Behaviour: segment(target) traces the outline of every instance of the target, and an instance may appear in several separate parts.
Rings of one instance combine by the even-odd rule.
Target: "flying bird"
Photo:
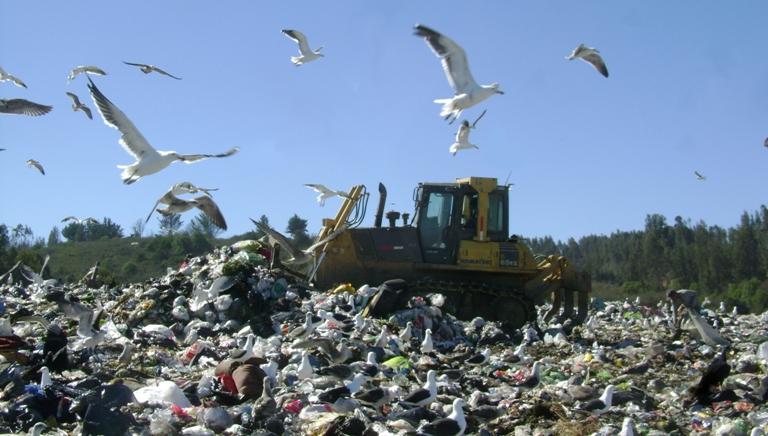
[[[463,111],[496,94],[505,94],[499,88],[499,83],[494,83],[487,85],[477,85],[470,71],[465,51],[451,39],[423,25],[415,25],[415,34],[425,38],[426,42],[439,58],[448,81],[454,92],[454,97],[447,99],[437,99],[433,102],[443,105],[440,115],[447,119],[452,118],[451,122],[458,118]]]
[[[78,75],[82,73],[100,75],[106,75],[107,73],[101,69],[97,67],[93,66],[77,66],[71,70],[67,77],[68,82],[70,82]]]
[[[13,114],[18,114],[32,116],[40,116],[48,113],[53,109],[52,106],[48,106],[32,102],[25,99],[0,99],[0,113]]]
[[[609,77],[609,73],[605,64],[597,49],[583,45],[585,44],[579,44],[566,59],[571,60],[579,58],[590,64],[605,77]]]
[[[702,180],[700,181],[706,180],[706,177],[698,172],[699,171],[694,171],[695,177],[696,175],[697,180]]]
[[[177,160],[187,163],[192,163],[209,158],[221,158],[230,156],[236,153],[240,148],[235,147],[221,154],[197,154],[185,155],[172,151],[159,151],[153,148],[127,116],[108,99],[101,92],[90,79],[88,86],[92,97],[104,121],[108,126],[118,129],[122,134],[119,142],[127,152],[135,158],[136,162],[130,165],[121,165],[117,167],[123,169],[121,176],[124,184],[132,184],[144,176],[159,172]]]
[[[332,190],[321,184],[305,184],[305,186],[314,190],[319,193],[317,200],[320,206],[324,206],[326,200],[335,196],[341,196],[339,197],[349,198],[349,194],[343,191]]]
[[[152,72],[156,72],[178,80],[182,80],[181,78],[173,75],[165,71],[160,68],[153,65],[138,63],[134,63],[123,61],[124,64],[141,67],[139,68],[143,73],[148,74]]]
[[[74,216],[67,216],[60,221],[63,222],[67,222],[71,221],[81,225],[94,224],[98,224],[98,220],[92,217],[83,218],[79,218]]]
[[[764,145],[767,149],[768,147],[768,137],[767,137],[764,142]]]
[[[7,73],[1,66],[0,69],[0,82],[10,81],[11,82],[15,85],[19,87],[27,88],[27,86],[23,81],[16,77],[12,75]]]
[[[26,161],[26,163],[30,168],[34,167],[35,168],[43,175],[45,175],[45,172],[43,166],[37,161],[33,159],[30,159]]]
[[[475,121],[471,126],[468,121],[464,119],[456,135],[455,142],[450,146],[449,151],[455,156],[458,151],[464,149],[470,149],[474,148],[478,149],[480,148],[476,145],[469,143],[469,137],[470,129],[475,128],[477,123],[484,115],[487,111],[483,111],[479,117]]]
[[[299,45],[300,56],[292,56],[291,61],[294,65],[299,66],[318,59],[319,58],[325,56],[319,52],[323,48],[322,46],[314,50],[310,49],[306,36],[300,31],[289,29],[284,29],[280,31]]]
[[[147,222],[155,210],[159,213],[165,216],[183,213],[195,207],[199,209],[217,226],[225,230],[227,229],[227,224],[219,208],[207,193],[208,189],[198,188],[188,182],[173,185],[163,196],[161,196],[155,203],[145,222]],[[176,196],[179,195],[198,192],[203,191],[207,195],[202,195],[190,200],[181,199]],[[167,206],[164,208],[157,208],[161,203]]]
[[[277,242],[283,250],[286,250],[291,257],[291,258],[285,262],[294,265],[302,265],[314,260],[307,250],[302,251],[296,248],[290,240],[279,232],[266,225],[252,219],[250,220],[256,225],[257,229],[267,235],[273,242]]]
[[[65,93],[71,98],[73,102],[72,107],[73,111],[82,110],[88,118],[92,120],[92,114],[91,109],[86,106],[85,104],[81,103],[77,95],[70,92]]]

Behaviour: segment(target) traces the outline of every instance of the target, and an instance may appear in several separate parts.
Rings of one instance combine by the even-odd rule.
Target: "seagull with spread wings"
[[[470,125],[468,120],[463,120],[463,121],[456,135],[455,142],[450,146],[449,151],[455,156],[459,150],[467,149],[471,149],[473,148],[478,149],[480,148],[476,145],[469,143],[469,137],[470,129],[475,128],[476,124],[484,115],[487,111],[483,111],[481,115],[476,119],[474,123]]]
[[[7,73],[1,66],[0,69],[0,82],[10,81],[11,82],[15,85],[19,87],[27,88],[27,86],[23,81],[16,77],[12,75]]]
[[[35,168],[43,175],[45,175],[45,172],[43,166],[37,161],[33,159],[30,159],[26,161],[26,163],[30,168],[34,167]]]
[[[148,64],[138,63],[134,63],[123,61],[123,63],[129,65],[134,66],[138,66],[143,73],[148,74],[152,72],[156,72],[178,80],[182,80],[181,78],[173,75],[167,72],[156,66]]]
[[[160,151],[153,148],[127,116],[104,95],[89,78],[88,88],[95,103],[104,121],[107,125],[120,131],[121,135],[119,142],[127,152],[135,158],[136,162],[130,165],[118,165],[123,170],[121,176],[124,184],[131,184],[145,176],[159,172],[174,162],[178,160],[188,164],[209,158],[221,158],[230,156],[236,153],[240,148],[235,147],[221,154],[192,154],[188,155],[180,154],[174,151]]]
[[[567,60],[580,59],[590,64],[605,77],[608,78],[609,74],[605,64],[597,49],[583,45],[585,44],[579,44],[579,46],[574,49],[570,55],[566,57]]]
[[[349,194],[343,191],[332,190],[321,184],[305,184],[305,186],[314,190],[319,194],[317,200],[320,206],[324,206],[326,200],[335,196],[341,196],[339,197],[349,198]]]
[[[88,118],[92,120],[92,114],[91,109],[81,102],[76,94],[69,92],[65,93],[71,98],[73,102],[72,107],[73,111],[81,110]]]
[[[24,99],[0,99],[0,113],[25,115],[32,116],[37,116],[44,115],[50,112],[53,108],[49,106],[37,103]]]
[[[217,189],[200,188],[188,182],[182,182],[174,185],[161,197],[157,199],[145,222],[147,222],[155,210],[162,215],[166,216],[174,214],[183,213],[195,207],[199,209],[215,224],[225,230],[227,230],[227,223],[219,208],[210,196],[210,191],[216,191]],[[180,199],[177,195],[190,194],[195,194],[202,191],[205,194],[189,200]],[[158,204],[165,204],[166,208],[158,208]]]
[[[415,35],[423,37],[429,46],[440,59],[448,81],[454,92],[454,97],[446,99],[437,99],[433,102],[443,105],[440,115],[447,119],[452,118],[451,122],[457,119],[463,111],[496,94],[505,94],[499,88],[499,83],[494,83],[487,85],[477,85],[470,71],[466,54],[462,47],[449,38],[432,29],[422,25],[415,25]]]
[[[83,218],[79,218],[74,216],[67,216],[60,221],[63,222],[67,222],[71,221],[78,224],[83,225],[94,224],[98,224],[98,220],[92,217]]]
[[[699,171],[694,171],[694,173],[697,179],[701,181],[706,180],[706,177],[698,172]]]
[[[280,31],[299,45],[300,56],[295,56],[291,57],[291,62],[297,66],[302,65],[325,56],[319,52],[323,48],[322,46],[314,50],[310,49],[306,36],[300,31],[289,29],[284,29]]]
[[[313,256],[306,252],[298,249],[292,243],[286,236],[266,225],[252,219],[251,220],[259,231],[263,232],[271,240],[271,244],[278,243],[283,250],[287,251],[291,257],[286,263],[297,266],[306,264],[313,260]]]
[[[188,182],[182,182],[174,185],[162,196],[157,200],[145,222],[147,222],[155,210],[159,213],[165,216],[183,213],[195,207],[199,209],[217,226],[225,230],[228,228],[224,217],[219,208],[209,195],[209,191],[216,190],[214,189],[199,188]],[[180,199],[176,195],[189,194],[193,194],[201,191],[205,194],[189,200]],[[158,208],[158,204],[165,204],[166,208]]]
[[[70,82],[78,75],[82,73],[98,75],[106,75],[107,73],[103,70],[95,66],[77,66],[71,70],[67,77],[68,82]]]

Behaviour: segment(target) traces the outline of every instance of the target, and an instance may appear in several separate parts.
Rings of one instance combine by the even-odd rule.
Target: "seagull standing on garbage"
[[[94,66],[80,66],[73,68],[70,72],[67,77],[68,82],[70,82],[78,75],[82,73],[98,75],[102,76],[108,74],[103,70]]]
[[[529,390],[535,388],[540,382],[541,362],[537,361],[533,363],[533,366],[530,375],[524,380],[520,383],[512,386],[520,389]]]
[[[478,149],[480,148],[476,145],[469,143],[469,134],[471,129],[473,129],[479,120],[487,111],[483,111],[482,113],[472,125],[469,124],[469,121],[463,120],[456,134],[455,142],[450,146],[449,150],[454,157],[459,150],[471,149],[473,148]]]
[[[133,66],[137,66],[144,74],[148,74],[152,72],[156,72],[169,77],[173,78],[177,80],[182,80],[181,78],[173,75],[165,71],[160,68],[153,65],[146,64],[140,63],[134,63],[123,61],[123,63],[129,65]]]
[[[244,362],[251,358],[255,356],[254,347],[254,343],[256,336],[253,334],[249,334],[247,337],[246,343],[242,349],[236,350],[230,354],[230,358],[234,361],[239,362]]]
[[[452,413],[445,418],[441,418],[429,423],[422,425],[417,431],[422,434],[445,436],[460,436],[464,434],[467,424],[463,411],[464,401],[460,397],[453,400]]]
[[[366,382],[366,377],[361,374],[356,374],[350,382],[344,384],[344,386],[333,388],[323,392],[318,395],[318,400],[325,403],[335,403],[340,397],[347,397],[360,391],[361,387]]]
[[[308,353],[305,350],[302,354],[301,361],[297,369],[297,375],[300,380],[311,378],[314,373],[314,370],[310,362]]]
[[[332,190],[321,184],[305,184],[305,186],[314,190],[319,193],[317,200],[320,206],[324,206],[326,200],[333,197],[338,196],[346,198],[349,198],[349,194],[343,191],[336,190]]]
[[[310,49],[306,36],[300,31],[289,29],[284,29],[280,31],[299,45],[300,56],[295,56],[290,58],[291,62],[296,66],[302,65],[325,56],[319,52],[323,48],[322,46],[314,50]]]
[[[472,366],[479,366],[483,365],[489,361],[491,352],[489,348],[485,348],[482,352],[474,355],[470,357],[465,360],[465,364]]]
[[[53,384],[52,381],[49,369],[44,366],[40,368],[40,370],[41,376],[39,385],[41,389],[44,389],[49,386]]]
[[[600,398],[591,400],[584,404],[577,410],[581,412],[588,412],[594,416],[603,414],[611,408],[612,404],[612,398],[614,391],[614,385],[607,385],[604,391]]]
[[[69,92],[65,93],[71,98],[73,102],[72,107],[73,111],[81,110],[88,118],[92,120],[92,114],[91,109],[81,102],[76,94]]]
[[[126,115],[105,96],[89,78],[88,88],[95,103],[105,123],[121,132],[121,137],[119,141],[123,148],[137,160],[132,165],[121,165],[117,167],[123,169],[121,176],[124,184],[131,184],[145,176],[159,172],[177,160],[187,163],[192,163],[209,158],[221,158],[230,156],[238,152],[238,146],[220,154],[192,154],[188,155],[180,154],[174,151],[159,151],[152,147]]]
[[[405,344],[409,343],[411,338],[413,337],[412,332],[413,327],[413,323],[409,320],[406,324],[406,326],[403,330],[399,335],[399,339]]]
[[[400,386],[394,385],[386,388],[380,386],[366,391],[359,392],[353,395],[353,398],[362,404],[374,408],[380,415],[382,412],[382,407],[396,398],[399,394],[401,390]]]
[[[437,393],[436,378],[436,370],[429,370],[427,374],[427,381],[423,387],[412,392],[405,397],[401,402],[406,405],[415,406],[426,406],[435,401]]]
[[[424,340],[422,341],[420,349],[422,353],[430,353],[434,351],[434,346],[432,337],[432,333],[431,329],[426,329],[425,334]]]
[[[609,77],[609,73],[605,64],[597,49],[585,46],[584,44],[579,44],[572,52],[569,56],[566,57],[567,60],[580,59],[590,64],[605,77]]]
[[[33,159],[30,159],[26,161],[27,166],[36,168],[42,175],[46,175],[43,167],[40,162],[37,161]]]
[[[634,423],[631,417],[625,417],[622,424],[622,428],[619,434],[619,436],[635,436]]]
[[[23,81],[16,77],[12,75],[7,73],[1,66],[0,68],[0,82],[4,82],[9,81],[18,87],[27,88],[27,86]]]
[[[443,105],[440,115],[446,119],[452,118],[451,122],[459,117],[462,111],[475,105],[496,94],[505,94],[499,88],[499,83],[494,83],[487,85],[478,85],[471,74],[465,52],[461,47],[452,40],[434,30],[417,23],[415,34],[424,38],[428,45],[439,58],[448,81],[454,92],[454,97],[446,99],[437,99],[433,102]]]

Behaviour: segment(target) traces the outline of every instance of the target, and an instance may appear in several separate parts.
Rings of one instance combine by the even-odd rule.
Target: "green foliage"
[[[161,234],[167,236],[171,236],[176,233],[181,229],[182,224],[181,215],[179,214],[170,214],[168,215],[159,215],[158,220]]]
[[[295,213],[289,220],[286,230],[292,237],[293,241],[297,248],[303,249],[311,245],[312,241],[307,231],[307,220],[301,218]]]

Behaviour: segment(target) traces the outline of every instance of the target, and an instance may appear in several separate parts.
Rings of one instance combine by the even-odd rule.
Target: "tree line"
[[[754,213],[743,212],[737,226],[731,228],[709,225],[702,221],[692,224],[690,220],[677,216],[671,224],[660,214],[651,214],[646,217],[644,229],[639,231],[618,231],[608,235],[582,237],[578,241],[572,238],[565,242],[555,241],[550,237],[528,239],[533,252],[545,254],[561,254],[573,262],[577,267],[590,273],[594,281],[609,283],[621,288],[628,296],[684,288],[693,289],[746,311],[761,312],[768,309],[768,208],[764,205]]]

